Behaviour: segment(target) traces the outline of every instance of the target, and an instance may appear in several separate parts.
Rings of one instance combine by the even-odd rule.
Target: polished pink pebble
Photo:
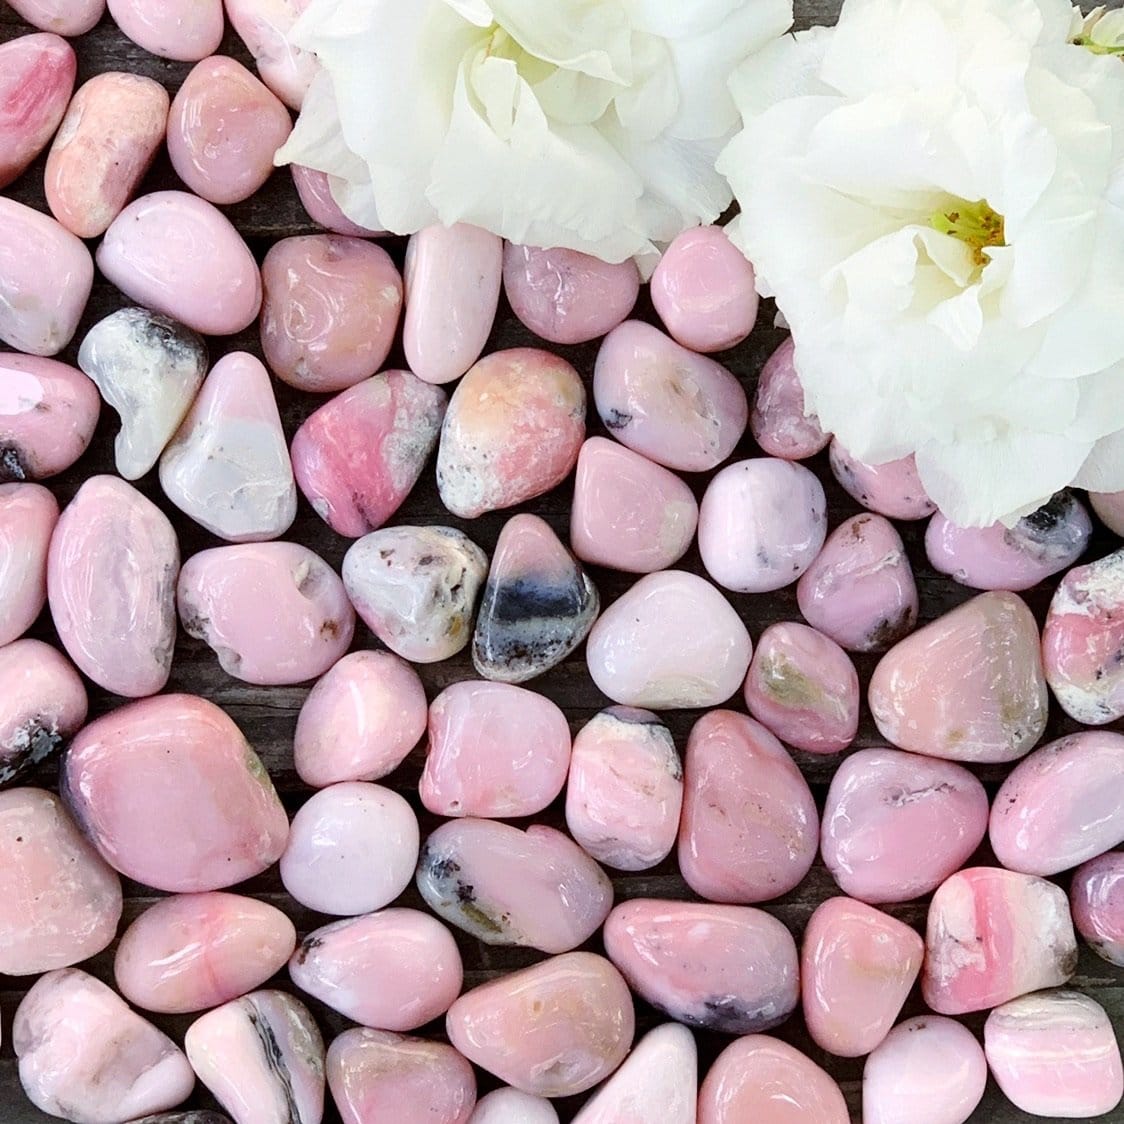
[[[1103,493],[1089,492],[1089,498],[1090,504],[1098,517],[1107,527],[1118,535],[1124,536],[1124,491],[1110,493]]]
[[[296,47],[289,42],[288,35],[297,19],[309,5],[310,0],[225,0],[226,14],[234,30],[242,40],[253,57],[262,80],[290,109],[299,110],[309,87],[318,70],[317,60],[313,54]]]
[[[1102,855],[1085,863],[1074,872],[1070,888],[1070,905],[1076,929],[1097,955],[1112,964],[1124,967],[1124,852],[1115,851]]]
[[[366,228],[355,223],[344,215],[331,193],[330,178],[326,173],[302,165],[292,164],[291,169],[292,178],[301,203],[310,219],[329,232],[346,236],[367,237],[382,235],[385,231]]]
[[[480,1098],[467,1124],[558,1124],[558,1116],[550,1100],[522,1092],[509,1086],[504,1086]]]
[[[45,487],[31,483],[0,484],[0,646],[8,644],[23,634],[34,622],[46,603],[47,561],[49,543],[59,515],[57,500]]]
[[[762,367],[755,392],[750,417],[750,429],[759,447],[768,455],[791,460],[803,460],[822,450],[832,438],[822,430],[816,417],[805,413],[804,395],[794,363],[794,343],[791,336],[776,349]]]
[[[109,13],[123,34],[145,50],[162,57],[178,61],[197,61],[213,54],[219,47],[224,29],[223,0],[193,0],[188,5],[181,0],[108,0]]]
[[[68,37],[81,35],[93,28],[105,11],[105,0],[10,0],[9,6],[27,22],[40,29]]]
[[[876,466],[862,463],[850,455],[836,439],[832,441],[829,452],[831,470],[839,483],[856,501],[869,510],[890,518],[905,520],[921,519],[936,512],[936,505],[930,500],[921,483],[913,455]]]

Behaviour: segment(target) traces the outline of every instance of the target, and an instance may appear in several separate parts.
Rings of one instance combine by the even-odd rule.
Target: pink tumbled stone
[[[331,178],[326,173],[305,166],[293,164],[290,169],[293,181],[301,203],[310,219],[315,223],[331,233],[354,237],[371,237],[381,235],[387,232],[361,226],[349,219],[343,213],[331,192]],[[228,5],[233,1],[227,0]]]
[[[593,385],[594,402],[602,422],[615,438],[633,450],[671,469],[696,472],[714,468],[729,456],[745,430],[748,419],[748,403],[740,382],[724,367],[710,359],[687,350],[649,324],[632,319],[616,327],[602,342],[596,361]]]
[[[936,891],[929,906],[926,935],[926,955],[922,978],[922,993],[929,1008],[950,1015],[987,1009],[1029,992],[1065,983],[1073,975],[1077,964],[1077,946],[1065,893],[1057,886],[1040,878],[996,868],[974,867],[953,874]]]
[[[126,876],[160,890],[178,893],[222,889],[262,872],[282,855],[288,833],[288,819],[264,767],[233,721],[215,705],[195,696],[168,694],[123,706],[90,723],[74,738],[63,760],[59,787],[81,826],[107,861]]]
[[[1112,493],[1103,493],[1089,492],[1089,498],[1090,504],[1098,517],[1107,527],[1118,535],[1124,536],[1124,491]]]
[[[561,710],[546,697],[515,685],[485,681],[463,681],[446,688],[430,705],[428,751],[419,789],[423,805],[436,815],[511,818],[532,815],[546,808],[562,791],[570,761],[571,741],[568,724]]]
[[[1070,890],[1070,901],[1073,919],[1077,930],[1095,953],[1110,963],[1124,968],[1124,852],[1110,852],[1084,864],[1074,872]]]
[[[557,1112],[548,1100],[505,1086],[490,1093],[480,1099],[467,1124],[558,1124]]]
[[[851,456],[836,439],[831,442],[829,453],[830,467],[837,481],[856,501],[869,510],[890,518],[912,520],[924,518],[936,512],[936,505],[930,500],[921,483],[913,455],[875,466],[862,463]]]
[[[45,487],[31,483],[0,484],[0,647],[11,643],[30,628],[46,603],[47,560],[49,543],[59,515],[57,500]]]
[[[291,44],[288,35],[297,19],[309,5],[310,0],[225,0],[226,14],[233,28],[254,58],[259,73],[266,86],[291,109],[299,110],[318,67],[315,56]]]
[[[123,934],[115,955],[114,976],[117,988],[131,1003],[148,1011],[164,1013],[188,1013],[217,1006],[261,986],[285,965],[297,944],[294,926],[284,913],[263,901],[228,893],[214,892],[171,896],[156,903],[139,916]]]
[[[561,344],[574,344],[596,339],[620,324],[631,311],[639,293],[640,278],[634,262],[607,263],[578,251],[562,247],[543,249],[506,243],[503,256],[503,288],[513,312],[526,327],[546,341]]]
[[[144,50],[162,57],[179,61],[197,61],[213,54],[219,47],[224,29],[223,0],[193,0],[188,5],[181,0],[108,0],[109,13],[121,32]]]
[[[767,455],[792,460],[803,460],[822,450],[831,439],[829,434],[824,433],[816,417],[806,415],[803,391],[794,364],[794,343],[791,336],[777,348],[765,363],[760,373],[754,397],[750,419],[751,433],[759,446]]]
[[[699,895],[711,901],[747,903],[766,901],[783,895],[800,883],[810,868],[818,848],[819,818],[809,786],[785,748],[767,729],[750,718],[732,711],[718,710],[704,715],[692,728],[687,745],[684,800],[678,845],[679,866],[687,883]]]
[[[81,35],[93,28],[105,11],[105,0],[9,0],[9,6],[26,21],[39,29],[55,33],[61,36],[72,37]]]
[[[338,575],[318,556],[298,543],[270,542],[219,547],[201,552],[188,559],[181,572],[176,595],[180,617],[188,634],[204,641],[215,653],[224,672],[243,681],[260,685],[296,684],[322,675],[348,651],[354,631],[355,616]]]
[[[231,222],[209,202],[182,191],[163,191],[143,196],[127,206],[111,224],[97,252],[97,264],[102,273],[130,299],[177,320],[193,330],[208,335],[232,335],[250,326],[261,306],[261,278],[254,257]]]
[[[848,895],[870,903],[901,902],[927,894],[967,862],[987,833],[988,797],[980,781],[964,767],[947,761],[887,748],[871,748],[849,755],[835,772],[826,798],[821,831],[821,850],[824,862],[839,886]]]
[[[484,984],[458,998],[445,1018],[448,1035],[453,1046],[472,1062],[523,1092],[546,1097],[562,1097],[584,1092],[616,1070],[630,1050],[635,1026],[633,1003],[624,979],[609,961],[592,953],[574,952],[549,959]]]

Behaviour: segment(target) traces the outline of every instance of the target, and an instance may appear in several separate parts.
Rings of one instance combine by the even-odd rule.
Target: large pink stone
[[[802,460],[822,450],[832,438],[822,430],[817,417],[806,415],[804,395],[794,363],[794,342],[790,336],[776,349],[762,367],[755,392],[750,418],[751,433],[759,446],[768,455],[791,460]]]
[[[337,533],[355,538],[378,528],[397,510],[412,489],[438,439],[446,407],[445,392],[418,379],[408,371],[388,370],[347,389],[314,412],[299,428],[292,442],[292,461],[298,485],[315,510]]]
[[[851,896],[872,903],[901,902],[927,894],[967,862],[987,833],[988,797],[980,781],[965,768],[954,763],[892,749],[863,749],[845,758],[833,776],[824,808],[821,838],[822,859],[841,889]]]
[[[179,61],[197,61],[213,54],[219,47],[224,29],[222,0],[196,0],[185,6],[181,0],[108,0],[109,13],[123,34],[145,50],[162,57]]]
[[[122,891],[119,878],[86,841],[55,794],[28,786],[0,793],[0,971],[10,976],[24,976],[73,965],[101,952],[114,939],[122,910]]]
[[[922,991],[927,1006],[942,1014],[957,1014],[989,1008],[1032,991],[1065,983],[1073,975],[1077,964],[1077,947],[1065,893],[1057,886],[1040,878],[995,868],[974,867],[950,876],[934,893],[928,912]]]
[[[1073,874],[1070,890],[1070,902],[1073,919],[1077,930],[1095,953],[1111,964],[1124,967],[1124,852],[1110,852],[1083,864]]]
[[[541,695],[514,685],[481,681],[462,681],[447,688],[430,704],[428,753],[418,790],[426,808],[438,815],[510,818],[533,815],[547,807],[562,791],[570,761],[571,741],[567,719],[553,702]]]
[[[280,857],[288,835],[288,819],[264,767],[233,721],[215,705],[194,696],[169,694],[124,706],[90,723],[73,740],[63,761],[59,786],[81,826],[107,861],[128,877],[160,890],[179,893],[222,889],[260,873]]]
[[[105,0],[10,0],[9,6],[20,16],[35,27],[69,37],[85,34],[98,22],[105,10]]]
[[[639,996],[681,1023],[730,1034],[745,1034],[774,1027],[789,1017],[799,1001],[799,970],[796,947],[788,928],[764,911],[746,907],[688,902],[635,899],[617,906],[606,921],[603,935],[606,952]]]
[[[632,1000],[624,979],[608,960],[590,953],[576,952],[551,958],[479,986],[455,1001],[446,1018],[449,1041],[470,1061],[524,1092],[547,1097],[562,1097],[584,1092],[614,1072],[625,1058],[632,1043],[635,1025]]]
[[[718,710],[704,715],[693,727],[687,744],[684,800],[678,846],[679,865],[685,880],[700,896],[713,901],[744,903],[766,901],[783,895],[800,883],[810,868],[818,849],[819,823],[815,803],[807,783],[782,744],[759,723],[734,711]]]
[[[558,1124],[558,1116],[552,1104],[546,1099],[522,1092],[507,1085],[480,1098],[467,1124]]]
[[[669,468],[693,472],[711,470],[728,457],[746,429],[749,407],[741,384],[723,365],[687,350],[653,326],[633,319],[615,328],[603,341],[597,357],[593,385],[594,402],[602,422],[617,440],[637,452]]]
[[[1097,516],[1107,527],[1118,535],[1124,536],[1124,491],[1110,493],[1103,493],[1089,492],[1090,503]]]
[[[59,515],[57,500],[45,487],[31,483],[0,484],[0,646],[9,644],[23,634],[34,622],[46,603],[47,556],[50,539]]]
[[[1039,739],[1046,725],[1048,697],[1042,666],[1037,624],[1025,603],[1014,593],[990,592],[972,599],[898,643],[878,664],[870,681],[868,701],[879,730],[889,741],[906,750],[954,760],[999,763],[1023,757]]]
[[[322,171],[293,163],[290,168],[293,181],[301,203],[310,219],[329,232],[351,237],[371,237],[385,234],[385,231],[366,228],[357,224],[345,216],[331,193],[332,178]],[[292,0],[280,0],[286,4]],[[268,3],[274,0],[263,0]]]
[[[226,14],[233,28],[253,57],[262,80],[290,109],[299,110],[318,67],[315,56],[291,44],[287,36],[297,19],[309,5],[309,0],[225,0]]]
[[[890,518],[905,520],[922,519],[935,512],[936,506],[929,498],[921,483],[913,455],[875,466],[862,463],[850,455],[835,438],[831,444],[829,452],[830,466],[837,481],[856,501],[869,510]]]

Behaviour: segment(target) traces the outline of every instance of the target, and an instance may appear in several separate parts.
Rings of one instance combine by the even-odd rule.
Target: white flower
[[[761,292],[774,296],[792,331],[808,408],[859,459],[876,464],[915,452],[923,484],[946,515],[965,526],[1015,520],[1070,483],[1101,491],[1124,489],[1124,70],[1120,60],[1070,44],[1072,9],[1064,0],[845,0],[838,27],[796,35],[767,47],[731,84],[746,125],[718,161],[742,207],[731,234],[756,267]]]
[[[739,120],[726,82],[736,66],[791,25],[793,0],[314,0],[289,36],[296,45],[317,52],[324,69],[306,98],[296,129],[276,160],[310,165],[331,175],[333,195],[349,217],[365,226],[406,234],[435,223],[469,222],[522,244],[571,247],[614,262],[638,255],[653,265],[658,246],[688,227],[713,221],[731,202],[729,187],[713,166]]]

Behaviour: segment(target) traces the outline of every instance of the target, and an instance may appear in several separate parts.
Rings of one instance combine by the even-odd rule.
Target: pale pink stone
[[[441,917],[486,944],[527,946],[552,954],[569,951],[584,943],[601,927],[613,903],[612,885],[600,867],[565,834],[545,825],[533,825],[524,830],[491,820],[465,818],[444,823],[427,838],[417,868],[417,886],[425,902]]]
[[[176,319],[193,330],[208,335],[231,335],[251,325],[261,306],[261,277],[252,253],[228,219],[209,202],[181,191],[160,191],[142,197],[127,206],[111,224],[97,252],[97,264],[103,275],[133,301]]]
[[[370,912],[388,905],[410,884],[419,855],[419,830],[416,816],[402,795],[384,787],[364,782],[344,782],[320,790],[306,801],[293,818],[286,848],[280,860],[280,875],[287,892],[301,904],[324,914],[351,916]]]
[[[449,1040],[467,1059],[521,1091],[545,1097],[562,1097],[584,1092],[614,1072],[627,1055],[633,1039],[635,1021],[632,1000],[624,979],[607,959],[584,951],[554,957],[491,981],[459,997],[445,1018]]]
[[[590,633],[586,653],[588,669],[597,687],[612,700],[623,705],[656,708],[699,708],[720,705],[738,691],[748,669],[752,650],[751,639],[739,615],[715,587],[695,574],[672,570],[647,575],[604,611]]]
[[[72,37],[85,34],[98,22],[105,10],[105,0],[9,0],[9,6],[20,16],[35,27],[63,36]]]
[[[511,818],[532,815],[546,808],[561,793],[569,766],[571,741],[567,719],[553,702],[541,695],[514,685],[481,681],[463,681],[447,688],[430,704],[428,753],[418,789],[424,806],[437,815]]]
[[[1065,983],[1074,973],[1077,963],[1077,947],[1065,893],[1058,886],[1039,878],[996,868],[973,867],[952,875],[936,891],[929,906],[926,935],[926,955],[922,978],[922,991],[926,1004],[935,1011],[949,1015],[987,1009],[1029,992]]]
[[[922,519],[934,513],[937,507],[929,498],[920,480],[913,455],[875,466],[862,463],[850,455],[835,438],[831,443],[829,455],[831,469],[837,481],[856,501],[869,510],[887,517],[904,520]]]
[[[610,332],[600,347],[595,366],[593,392],[597,413],[611,434],[629,448],[669,468],[687,471],[707,471],[728,458],[747,427],[748,405],[741,383],[724,367],[710,359],[687,350],[649,324],[630,319]]]
[[[288,832],[288,820],[263,764],[230,718],[215,705],[195,696],[168,694],[124,706],[88,724],[72,741],[61,768],[60,789],[82,827],[106,860],[128,877],[160,890],[179,893],[221,889],[261,873],[282,855]]]
[[[558,1124],[558,1115],[550,1101],[506,1086],[493,1091],[480,1099],[467,1124]]]
[[[434,225],[414,233],[408,243],[404,271],[406,306],[403,328],[403,345],[408,367],[424,381],[440,384],[459,378],[478,360],[490,335],[497,308],[502,276],[503,244],[501,237],[473,226],[461,223],[448,227]]]
[[[1124,536],[1124,491],[1112,493],[1103,493],[1089,492],[1089,499],[1094,511],[1098,517],[1107,527],[1118,535]]]
[[[471,1065],[449,1045],[366,1028],[345,1031],[332,1042],[327,1054],[327,1076],[332,1095],[344,1124],[370,1124],[377,1121],[408,1123],[424,1112],[425,1124],[467,1124],[475,1104],[476,1082]]]
[[[566,795],[565,813],[568,830],[583,849],[599,861],[620,870],[643,871],[663,861],[675,845],[683,796],[683,768],[670,731],[652,712],[624,707],[611,707],[592,718],[574,738]]]
[[[370,229],[359,225],[351,220],[343,213],[331,192],[332,177],[321,171],[294,163],[291,167],[292,178],[302,205],[311,220],[331,233],[356,237],[370,237],[386,234],[383,230]],[[233,0],[227,0],[228,6]]]
[[[492,510],[507,508],[543,494],[561,483],[575,466],[585,432],[585,390],[577,371],[563,359],[535,348],[518,348],[493,353],[476,363],[459,383],[451,399],[442,431],[437,463],[437,482],[442,501],[452,514],[469,519]]]
[[[562,247],[545,249],[506,243],[503,255],[503,283],[506,296],[514,314],[530,330],[550,343],[575,344],[599,338],[622,322],[634,306],[639,292],[640,278],[634,262],[608,263],[578,251]]]
[[[338,533],[354,539],[378,528],[398,509],[416,483],[437,441],[446,408],[445,392],[418,379],[408,371],[385,371],[342,392],[308,417],[293,438],[291,453],[297,483],[317,514]]]
[[[294,765],[304,783],[318,788],[344,781],[375,781],[397,768],[426,732],[427,702],[422,682],[410,664],[390,653],[379,651],[358,651],[345,656],[319,680],[305,700],[298,717],[293,745]]]
[[[20,1081],[29,1099],[40,1110],[79,1124],[119,1124],[143,1115],[176,1107],[189,1096],[195,1081],[186,1057],[167,1036],[134,1012],[104,984],[81,970],[68,968],[46,974],[29,991],[18,1007],[13,1025],[13,1046],[19,1061]]]
[[[871,677],[868,701],[880,733],[902,749],[953,760],[998,763],[1017,759],[1029,752],[1044,731],[1047,716],[1048,694],[1042,666],[1037,624],[1025,603],[1014,593],[992,592],[977,596],[903,640],[882,658]]]
[[[10,976],[30,975],[75,964],[101,952],[113,941],[122,910],[122,891],[119,878],[88,843],[54,794],[28,786],[0,793],[0,971]]]
[[[806,414],[804,395],[794,363],[794,342],[790,336],[772,354],[762,367],[755,391],[750,419],[751,433],[759,446],[766,454],[791,460],[803,460],[821,451],[832,438],[821,429],[817,416]]]
[[[315,55],[289,43],[288,35],[297,19],[309,5],[310,0],[225,0],[226,14],[233,28],[254,58],[259,74],[267,87],[291,109],[299,110],[309,87],[318,70],[318,64]]]
[[[197,61],[213,54],[219,47],[224,29],[222,0],[193,0],[188,5],[181,0],[108,0],[109,13],[121,32],[144,50],[162,57],[179,61]]]
[[[263,901],[227,893],[214,892],[173,896],[157,902],[138,917],[123,934],[114,959],[114,979],[119,990],[132,1004],[150,1011],[165,1013],[188,1013],[217,1006],[257,988],[285,966],[297,943],[293,923],[279,910]]]
[[[315,930],[304,939],[289,963],[289,973],[295,985],[356,1023],[397,1032],[413,1030],[444,1014],[461,990],[463,974],[462,961],[453,936],[438,920],[417,910],[398,908],[342,920]]]
[[[988,797],[980,781],[964,767],[950,762],[892,749],[871,748],[849,755],[835,772],[825,802],[820,847],[824,861],[838,885],[848,895],[872,903],[901,902],[927,894],[967,862],[987,833]]]
[[[52,617],[62,643],[78,668],[105,689],[132,698],[155,694],[167,684],[176,636],[175,587],[180,562],[176,535],[166,516],[137,490],[119,478],[104,475],[89,478],[61,514],[51,540],[48,558],[48,598]]]
[[[0,484],[0,646],[10,644],[30,628],[46,603],[47,556],[50,539],[59,515],[57,500],[45,487],[31,483]]]
[[[377,373],[389,352],[395,335],[402,304],[402,283],[396,267],[383,249],[361,239],[326,234],[283,239],[272,246],[262,264],[263,297],[261,332],[263,354],[273,373],[296,388],[313,392],[333,392],[345,389]]]
[[[1111,852],[1085,863],[1074,872],[1070,890],[1070,901],[1073,919],[1077,930],[1095,953],[1110,963],[1124,967],[1124,852]]]
[[[89,297],[93,279],[93,260],[85,244],[49,216],[13,200],[0,197],[0,340],[17,350],[37,356],[54,356],[72,340]]]
[[[788,892],[802,881],[816,856],[819,834],[818,813],[808,784],[784,747],[765,727],[743,715],[720,709],[702,716],[692,728],[687,745],[684,800],[678,844],[679,865],[686,882],[701,896],[712,901],[748,903],[770,900]]]
[[[862,1100],[863,1122],[870,1124],[966,1124],[982,1099],[987,1081],[987,1066],[983,1050],[972,1032],[959,1023],[941,1016],[927,1015],[906,1020],[894,1028],[868,1058],[863,1071]]]
[[[296,684],[323,675],[350,647],[356,618],[339,577],[320,557],[299,544],[284,541],[220,547],[198,553],[186,562],[181,572],[177,590],[178,610],[186,633],[208,643],[224,671],[239,680],[260,685]]]
[[[991,1012],[984,1026],[985,1052],[992,1075],[1008,1099],[1023,1112],[1055,1120],[1096,1117],[1111,1113],[1124,1095],[1124,1070],[1112,1020],[1099,1004],[1087,996],[1067,989],[1016,998]]]
[[[63,226],[84,239],[102,235],[135,193],[165,138],[169,108],[169,95],[157,81],[137,74],[108,72],[95,75],[78,90],[70,104],[48,156],[45,171],[45,196],[51,211]]]

